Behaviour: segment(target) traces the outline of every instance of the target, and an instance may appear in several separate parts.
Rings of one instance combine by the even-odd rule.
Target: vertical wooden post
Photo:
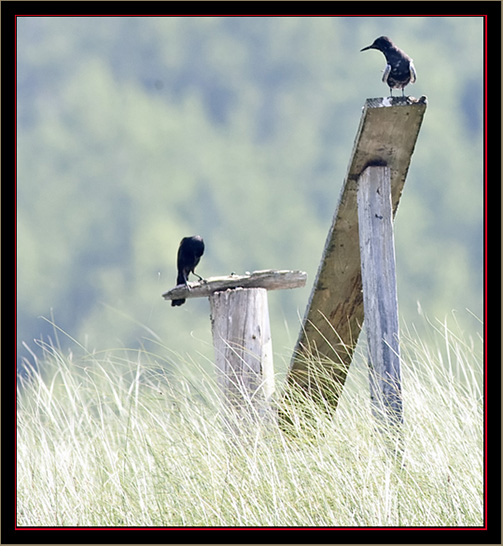
[[[360,176],[367,166],[388,165],[391,178],[391,197],[393,213],[397,211],[423,119],[427,109],[427,98],[423,96],[417,100],[412,97],[373,98],[366,100],[353,146],[345,179],[339,197],[304,317],[302,327],[293,353],[291,366],[286,379],[289,386],[300,387],[309,397],[312,392],[335,410],[348,373],[363,322],[367,323],[367,314],[363,301],[357,196]],[[334,378],[324,383],[312,380],[320,376]]]
[[[399,425],[403,422],[400,371],[398,311],[392,214],[390,175],[390,169],[385,166],[369,166],[364,170],[359,179],[357,197],[365,327],[367,332],[370,374],[370,388],[374,414],[386,420],[392,425]]]
[[[236,436],[243,430],[250,430],[248,424],[255,428],[257,421],[274,421],[276,414],[270,407],[270,399],[274,391],[274,375],[271,337],[267,296],[268,290],[292,289],[305,286],[307,274],[301,271],[283,270],[262,270],[240,275],[233,273],[229,276],[213,277],[188,285],[179,285],[161,295],[166,300],[210,297],[211,323],[218,383],[221,390],[225,409],[224,414],[224,422]]]
[[[225,405],[239,418],[246,420],[262,417],[269,413],[268,402],[274,390],[274,375],[271,338],[267,298],[267,290],[263,288],[236,288],[223,291],[215,292],[210,295],[210,301],[212,332],[219,386],[223,394]],[[234,431],[239,432],[232,424]]]

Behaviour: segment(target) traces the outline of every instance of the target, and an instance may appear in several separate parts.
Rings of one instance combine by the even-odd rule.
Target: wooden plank
[[[338,404],[338,395],[334,388],[333,380],[343,386],[362,325],[364,316],[356,197],[359,176],[370,165],[387,165],[390,171],[393,216],[397,209],[412,155],[426,108],[426,98],[422,97],[418,100],[408,97],[393,97],[381,99],[367,99],[362,114],[347,172],[331,227],[328,234],[320,265],[307,308],[302,327],[294,352],[286,385],[297,385],[308,391],[315,389],[334,407]],[[317,376],[328,378],[328,384],[318,380]]]
[[[190,282],[188,286],[180,285],[170,290],[162,295],[164,299],[168,300],[185,298],[186,299],[198,297],[207,297],[216,292],[239,287],[244,288],[264,288],[268,290],[291,289],[305,286],[307,278],[307,274],[301,271],[281,270],[260,270],[242,275],[232,274],[228,276],[212,277],[196,282]]]
[[[398,305],[396,278],[390,176],[389,167],[368,167],[360,177],[357,195],[361,265],[365,320],[368,348],[370,389],[373,413],[384,424],[398,425],[403,423],[400,370]]]

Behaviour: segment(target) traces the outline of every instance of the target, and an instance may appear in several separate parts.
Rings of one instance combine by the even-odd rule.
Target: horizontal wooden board
[[[227,276],[211,277],[202,281],[190,282],[188,286],[180,285],[170,290],[162,295],[164,299],[168,300],[186,298],[207,297],[215,292],[239,288],[263,288],[270,290],[291,289],[305,286],[307,279],[307,273],[302,271],[282,270],[261,270],[241,275],[233,274]]]

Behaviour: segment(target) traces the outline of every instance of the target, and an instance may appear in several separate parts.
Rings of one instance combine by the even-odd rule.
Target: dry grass
[[[177,373],[168,373],[164,355],[169,355],[168,348],[159,347],[159,354],[121,350],[75,358],[47,345],[43,362],[33,364],[26,377],[18,379],[17,518],[19,526],[399,526],[479,526],[483,524],[483,405],[481,352],[441,323],[429,326],[431,338],[426,343],[411,331],[402,332],[403,395],[405,418],[402,434],[402,451],[391,450],[384,435],[377,433],[369,406],[368,377],[364,359],[360,354],[352,365],[338,411],[331,416],[314,404],[308,409],[313,418],[307,424],[299,418],[294,437],[269,424],[251,424],[248,433],[236,438],[224,430],[214,380],[202,367],[190,362],[177,362]]]

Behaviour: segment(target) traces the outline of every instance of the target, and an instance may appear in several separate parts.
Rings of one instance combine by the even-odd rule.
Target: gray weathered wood
[[[361,265],[366,334],[368,345],[370,388],[373,412],[386,422],[396,425],[403,421],[402,410],[400,371],[398,306],[396,279],[390,175],[389,167],[369,167],[360,176],[357,195]]]
[[[390,172],[393,216],[397,209],[413,151],[426,108],[426,97],[417,100],[409,97],[395,97],[382,99],[367,99],[361,118],[347,172],[331,227],[328,234],[320,265],[304,318],[302,329],[294,351],[291,367],[287,377],[287,385],[299,386],[309,393],[315,389],[318,394],[322,394],[332,406],[336,407],[339,397],[333,383],[343,386],[362,325],[364,316],[356,196],[359,177],[368,165],[388,165]],[[320,382],[316,376],[328,378],[328,382]]]
[[[280,270],[262,270],[242,275],[232,274],[228,276],[211,277],[202,281],[194,282],[190,282],[188,286],[180,285],[170,290],[162,295],[164,299],[168,300],[184,298],[207,297],[216,292],[238,287],[245,288],[264,288],[268,290],[291,289],[305,286],[307,278],[307,274],[302,271]]]
[[[274,375],[271,338],[267,298],[267,290],[290,289],[305,286],[307,274],[301,271],[279,270],[263,270],[250,273],[209,278],[186,286],[180,285],[162,295],[167,300],[183,298],[209,297],[210,303],[212,332],[218,381],[224,403],[224,421],[234,433],[238,433],[258,417],[273,416],[269,410],[269,400],[274,390]]]
[[[271,337],[268,311],[267,292],[266,288],[236,288],[212,293],[210,299],[212,331],[218,382],[227,408],[235,411],[238,416],[248,419],[263,416],[268,410],[268,401],[274,390],[274,375]]]

